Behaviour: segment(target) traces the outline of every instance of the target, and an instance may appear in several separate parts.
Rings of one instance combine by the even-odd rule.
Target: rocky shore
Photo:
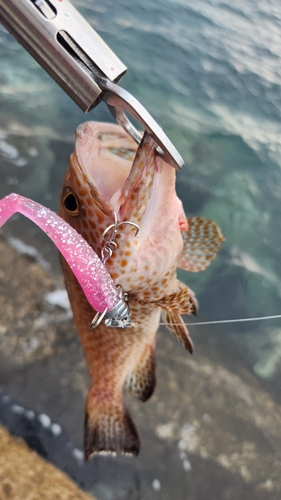
[[[192,357],[181,348],[165,330],[159,330],[157,349],[157,386],[155,394],[145,405],[131,398],[127,401],[141,434],[142,448],[139,458],[117,457],[97,457],[84,465],[82,448],[83,436],[84,402],[89,381],[83,355],[63,290],[63,279],[43,269],[34,257],[21,254],[10,246],[4,239],[0,239],[1,264],[0,269],[0,389],[0,420],[12,433],[25,439],[29,447],[0,428],[0,499],[85,499],[89,497],[77,488],[64,474],[36,455],[35,451],[74,478],[77,484],[101,500],[148,500],[172,498],[176,483],[177,497],[192,500],[235,500],[239,498],[255,500],[279,500],[281,492],[281,405],[263,382],[242,363],[238,363],[239,358],[225,332],[191,331],[195,345],[195,352]]]

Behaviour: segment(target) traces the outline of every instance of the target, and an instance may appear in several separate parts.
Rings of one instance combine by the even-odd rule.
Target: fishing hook
[[[117,216],[116,212],[114,212],[114,223],[108,226],[103,232],[100,238],[100,243],[104,242],[105,237],[109,231],[113,231],[111,236],[109,240],[107,240],[101,250],[102,263],[105,263],[107,259],[111,257],[118,247],[115,239],[119,230],[120,226],[125,225],[132,225],[136,230],[135,235],[136,237],[139,231],[139,227],[136,223],[129,221],[122,221],[118,223]],[[107,252],[107,255],[104,253]]]

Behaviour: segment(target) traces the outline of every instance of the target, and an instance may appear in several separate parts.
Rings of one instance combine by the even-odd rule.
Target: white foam
[[[76,448],[73,448],[72,452],[71,452],[74,457],[77,461],[79,465],[82,465],[84,461],[84,453],[80,450]]]
[[[16,404],[13,404],[11,407],[12,414],[13,413],[17,414],[19,415],[24,413],[24,407],[21,406]]]
[[[26,418],[29,420],[33,420],[35,418],[35,414],[34,411],[30,410],[25,410],[24,415],[25,413]]]
[[[161,484],[159,480],[160,479],[154,479],[152,483],[152,487],[155,491],[159,491],[161,488]]]
[[[42,427],[46,428],[50,428],[51,424],[51,420],[49,416],[45,414],[40,414],[38,417],[39,422],[41,423]]]
[[[23,157],[20,157],[18,158],[13,162],[15,166],[22,168],[20,167],[24,167],[28,162],[27,159]]]
[[[51,425],[51,431],[54,436],[59,436],[61,434],[62,430],[60,425],[55,423],[54,423],[52,424]]]
[[[39,344],[39,340],[35,337],[31,337],[27,342],[25,348],[26,346],[26,352],[29,354],[38,348]]]
[[[11,144],[9,144],[6,140],[2,139],[0,141],[0,151],[8,158],[13,160],[19,157],[19,153],[16,147]]]
[[[173,422],[168,422],[168,423],[161,425],[157,426],[156,429],[156,433],[159,438],[164,439],[169,439],[173,438],[175,427],[175,423]]]
[[[31,157],[35,157],[38,156],[38,152],[37,148],[33,147],[31,147],[28,149],[28,153]]]
[[[281,290],[281,285],[280,281],[275,274],[270,272],[258,264],[258,262],[250,255],[246,252],[241,251],[237,246],[233,246],[230,251],[231,256],[230,260],[230,264],[238,266],[243,268],[247,270],[252,273],[258,274],[266,279],[280,290]]]
[[[184,459],[183,462],[183,467],[187,472],[192,470],[191,464],[188,459]]]
[[[67,292],[65,289],[58,289],[51,292],[47,293],[44,297],[47,302],[51,305],[58,306],[66,310],[70,310],[70,304]]]
[[[211,422],[212,419],[211,418],[209,414],[207,413],[206,412],[203,416],[203,418],[204,422],[208,422],[207,423]]]

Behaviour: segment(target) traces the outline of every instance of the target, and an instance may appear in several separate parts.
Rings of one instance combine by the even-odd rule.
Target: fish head
[[[76,133],[75,150],[71,157],[69,168],[65,176],[60,205],[60,215],[75,228],[90,244],[99,256],[109,257],[106,261],[106,266],[115,282],[125,290],[139,291],[149,287],[165,277],[170,272],[174,272],[183,246],[181,230],[187,230],[187,221],[181,203],[176,194],[175,187],[175,171],[156,154],[156,145],[153,139],[145,133],[138,148],[120,126],[88,122],[79,126]],[[106,254],[105,249],[107,243],[114,253]]]

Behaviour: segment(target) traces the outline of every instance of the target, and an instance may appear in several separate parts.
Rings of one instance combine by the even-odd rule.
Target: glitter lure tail
[[[95,310],[101,313],[106,309],[112,309],[119,303],[120,299],[119,292],[108,272],[95,252],[76,230],[55,213],[38,203],[17,194],[13,193],[0,200],[0,228],[14,213],[18,212],[29,218],[43,230],[55,244],[69,265],[81,286],[88,301]]]

